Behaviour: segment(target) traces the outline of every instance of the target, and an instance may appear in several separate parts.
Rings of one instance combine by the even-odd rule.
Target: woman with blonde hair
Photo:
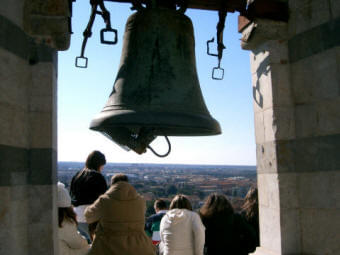
[[[162,218],[160,226],[160,234],[161,240],[159,247],[160,254],[167,255],[203,255],[204,243],[205,235],[204,231],[205,229],[198,214],[192,211],[192,207],[188,198],[183,195],[176,195],[170,205],[169,210]]]

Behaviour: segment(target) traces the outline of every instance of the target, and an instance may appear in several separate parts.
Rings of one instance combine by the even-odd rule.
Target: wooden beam
[[[218,10],[222,8],[224,8],[229,12],[233,12],[237,11],[241,12],[245,10],[247,2],[247,0],[188,0],[188,8],[192,9],[211,10]],[[127,3],[131,3],[131,0],[103,0],[106,1],[114,2]],[[145,0],[139,0],[143,3],[148,2]]]

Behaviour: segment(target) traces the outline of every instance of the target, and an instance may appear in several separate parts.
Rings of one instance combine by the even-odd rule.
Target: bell
[[[204,136],[220,134],[221,130],[218,122],[212,118],[204,102],[197,75],[195,57],[193,28],[191,20],[183,14],[173,9],[159,8],[151,8],[136,12],[129,17],[126,24],[120,66],[114,85],[113,90],[104,108],[91,122],[90,129],[99,131],[127,149],[132,149],[140,154],[144,152],[153,139],[158,136]]]

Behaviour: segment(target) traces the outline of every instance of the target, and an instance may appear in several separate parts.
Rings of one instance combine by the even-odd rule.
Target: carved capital
[[[241,45],[242,49],[249,50],[256,49],[260,45],[268,41],[273,40],[285,40],[287,37],[288,28],[288,24],[285,22],[266,19],[256,19],[251,22],[242,30]]]
[[[70,38],[71,30],[70,32],[71,12],[71,0],[25,0],[24,13],[24,28],[25,32],[34,38],[37,42],[46,44],[47,45],[58,50],[64,50],[68,49],[70,42]]]

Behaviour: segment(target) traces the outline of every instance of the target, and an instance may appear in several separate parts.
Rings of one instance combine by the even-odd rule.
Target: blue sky
[[[194,10],[187,10],[186,15],[190,17],[193,23],[195,35],[197,68],[202,92],[207,106],[212,116],[221,124],[222,134],[217,136],[201,137],[170,137],[172,148],[171,154],[165,158],[159,158],[148,152],[142,155],[138,155],[132,151],[127,152],[97,132],[89,130],[89,125],[93,117],[102,110],[112,89],[119,65],[125,23],[129,15],[133,13],[130,9],[130,4],[106,2],[106,7],[110,11],[112,27],[118,29],[118,44],[113,46],[100,44],[99,32],[104,26],[102,19],[97,15],[92,31],[93,35],[88,41],[85,53],[89,60],[87,69],[78,68],[74,66],[75,57],[80,55],[83,33],[89,18],[90,6],[88,1],[78,1],[73,4],[73,9],[71,46],[67,51],[59,52],[58,66],[58,161],[84,161],[89,153],[95,149],[103,152],[109,162],[152,163],[216,164],[247,165],[255,165],[256,161],[250,66],[249,61],[249,52],[241,49],[239,40],[241,35],[237,32],[237,17],[238,13],[228,14],[224,34],[224,43],[227,48],[224,53],[221,65],[225,70],[224,80],[216,81],[211,79],[211,69],[217,65],[217,58],[206,55],[206,41],[216,35],[217,12]],[[160,137],[151,144],[155,149],[161,153],[166,151],[165,140]]]

